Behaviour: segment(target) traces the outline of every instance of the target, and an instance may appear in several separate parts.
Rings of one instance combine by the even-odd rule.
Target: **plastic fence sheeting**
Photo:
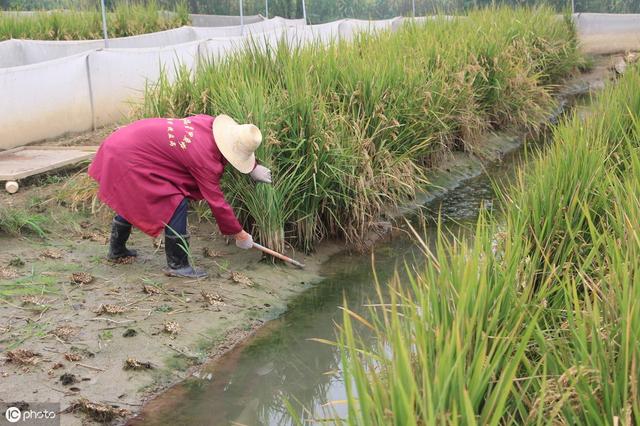
[[[382,30],[392,29],[392,25],[396,18],[392,19],[376,21],[371,21],[348,19],[340,23],[339,28],[339,34],[341,38],[348,40],[352,38],[356,33],[363,32],[370,32]]]
[[[309,25],[295,32],[296,37],[302,40],[317,40],[325,44],[326,44],[340,37],[340,28],[343,23],[347,22],[346,18],[334,22],[316,25]]]
[[[277,28],[304,26],[304,20],[292,20],[280,18],[274,18],[269,20],[262,20],[255,23],[245,25],[243,30],[241,26],[234,26],[210,28],[194,27],[184,27],[163,31],[135,36],[109,39],[109,48],[135,48],[164,47],[172,45],[213,38],[230,37],[253,34],[271,31]],[[8,40],[0,43],[0,68],[33,64],[76,54],[104,47],[104,40],[51,41],[33,40]]]
[[[0,68],[3,68],[19,66],[25,63],[24,54],[22,49],[20,45],[21,41],[19,40],[8,40],[6,41],[0,42]]]
[[[195,14],[190,14],[191,25],[195,27],[214,27],[233,26],[237,26],[241,24],[241,20],[240,16],[211,15]],[[260,15],[251,15],[249,16],[244,16],[243,21],[245,25],[260,22],[266,19]]]
[[[199,39],[212,34],[234,34],[239,27],[222,27],[216,30],[188,27],[146,35],[111,40],[110,46],[121,44],[129,47],[102,49],[102,41],[47,41],[11,40],[0,44],[0,51],[15,63],[5,62],[10,66],[18,62],[34,62],[39,56],[54,60],[34,64],[1,69],[0,90],[4,96],[0,111],[11,109],[12,113],[0,116],[0,127],[15,130],[14,123],[30,122],[29,131],[18,137],[0,139],[0,149],[7,149],[46,138],[56,137],[69,132],[82,131],[115,122],[125,117],[130,112],[131,103],[141,98],[146,84],[157,81],[163,68],[167,71],[168,79],[172,80],[179,64],[193,70],[199,59],[220,58],[243,48],[250,39],[255,46],[276,45],[277,41],[286,36],[288,29],[304,29],[303,20],[274,19],[246,25],[244,36],[229,37],[206,40]],[[13,99],[20,98],[25,87],[31,87],[34,82],[38,96],[30,95],[21,107],[13,110],[8,102]],[[70,56],[60,59],[53,59],[57,55],[67,55],[78,51],[87,51],[79,56]],[[130,45],[162,45],[166,43],[167,47],[138,48]],[[196,39],[187,43],[175,44],[175,40]],[[75,67],[73,72],[62,71],[70,66],[66,59]],[[45,126],[48,121],[54,122],[55,126]],[[23,117],[22,121],[16,119],[15,114]]]
[[[20,59],[20,63],[16,64],[17,60],[5,65],[4,55],[0,56],[0,67],[34,64],[97,49],[104,47],[104,40],[96,40],[52,41],[38,40],[11,40],[0,43],[0,53],[2,53],[2,45],[11,42],[17,42],[16,48],[20,50],[16,57]],[[136,48],[163,47],[197,40],[196,35],[192,27],[183,27],[174,29],[136,36],[109,39],[109,48]]]
[[[4,69],[0,69],[0,108],[2,112],[0,120],[0,148],[10,148],[72,132],[91,130],[92,116],[86,58],[86,53],[40,64]]]
[[[109,39],[109,48],[137,48],[164,47],[176,44],[182,44],[196,40],[196,34],[192,27],[185,26],[183,27],[158,32],[126,37]]]
[[[142,98],[145,84],[157,81],[163,68],[172,82],[179,63],[193,70],[198,57],[198,42],[192,42],[185,44],[172,46],[160,49],[155,48],[145,49],[111,49],[89,53],[89,65],[94,106],[95,125],[99,126],[111,123],[119,120],[126,116],[130,110],[130,102]]]
[[[104,47],[103,40],[70,41],[66,42],[52,41],[28,40],[19,40],[20,51],[22,51],[23,65],[35,64],[74,55],[85,52]]]
[[[630,50],[640,50],[640,14],[605,14],[582,13],[574,15],[580,42],[585,52],[601,54],[622,52]]]
[[[141,98],[146,84],[152,84],[157,81],[163,68],[168,72],[168,79],[172,80],[179,65],[194,69],[198,61],[219,60],[244,48],[248,42],[259,48],[274,47],[284,37],[292,46],[313,42],[328,43],[335,38],[351,39],[355,33],[389,29],[394,31],[413,18],[397,18],[379,21],[367,21],[347,19],[320,25],[305,25],[305,21],[275,18],[246,25],[211,28],[185,27],[156,33],[110,40],[110,49],[101,49],[103,41],[47,41],[11,40],[0,43],[0,68],[0,87],[0,149],[6,149],[71,132],[83,131],[120,120],[130,112],[131,102]],[[574,16],[583,49],[596,53],[610,53],[627,50],[640,50],[640,15],[578,14]],[[423,22],[435,17],[414,18]],[[38,62],[32,65],[16,66],[20,64]],[[73,54],[60,59],[53,58]]]
[[[264,48],[267,46],[275,47],[280,40],[289,34],[289,28],[278,28],[271,31],[253,34],[251,37],[244,37],[214,38],[200,42],[198,50],[199,57],[204,61],[209,60],[220,60],[226,56],[237,52],[249,46],[257,48]]]
[[[239,50],[242,46],[244,39],[240,37],[234,38],[221,38],[208,40],[200,42],[198,48],[198,53],[200,58],[203,58],[203,61],[216,61],[223,58],[227,55]]]
[[[291,20],[278,17],[253,24],[245,25],[243,29],[241,26],[206,28],[193,27],[193,29],[196,35],[196,38],[202,40],[206,39],[238,37],[243,35],[247,36],[248,35],[268,32],[280,28],[284,28],[304,26],[304,20]]]

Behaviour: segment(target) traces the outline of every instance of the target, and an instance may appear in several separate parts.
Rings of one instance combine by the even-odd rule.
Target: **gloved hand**
[[[261,182],[270,184],[272,183],[271,176],[271,170],[261,165],[256,165],[253,171],[250,172],[250,176],[257,182]]]
[[[235,235],[235,243],[238,248],[245,249],[245,250],[249,249],[253,247],[253,239],[251,235],[243,230],[239,233]]]

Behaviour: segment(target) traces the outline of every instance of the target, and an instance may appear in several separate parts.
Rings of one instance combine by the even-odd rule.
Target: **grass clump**
[[[237,175],[223,183],[234,207],[250,230],[264,243],[281,250],[287,243],[308,251],[324,238],[341,238],[357,246],[388,206],[410,198],[425,180],[426,171],[438,166],[442,153],[456,149],[473,150],[476,136],[489,129],[508,126],[537,127],[552,107],[551,87],[580,63],[574,28],[570,22],[557,19],[548,8],[492,8],[471,13],[466,19],[436,19],[423,25],[406,25],[398,31],[356,36],[352,42],[337,41],[325,46],[318,42],[300,46],[283,42],[262,50],[254,45],[238,55],[200,65],[194,74],[184,69],[171,84],[166,77],[146,89],[143,116],[185,116],[198,113],[230,115],[242,122],[253,122],[263,131],[264,141],[258,153],[259,160],[274,171],[274,186],[256,185]]]
[[[562,123],[554,133],[555,144],[541,154],[504,195],[504,224],[484,214],[471,241],[438,241],[435,255],[424,245],[427,264],[417,272],[409,272],[409,282],[391,281],[389,296],[380,296],[385,308],[374,308],[368,321],[347,311],[339,339],[348,394],[348,424],[636,424],[640,416],[640,303],[640,119],[640,70],[634,68],[616,85],[598,97],[595,111],[582,122],[576,115]],[[354,326],[363,323],[376,338],[368,345]]]
[[[9,12],[0,14],[0,41],[9,39],[68,40],[103,39],[101,11],[97,8],[93,9],[89,8],[85,10],[62,10],[35,12],[30,15],[21,15]],[[145,2],[117,2],[107,16],[108,33],[110,37],[124,37],[166,30],[190,24],[190,20],[186,3],[177,3],[174,13],[167,13],[161,10],[156,2],[152,0]]]
[[[31,213],[27,210],[11,207],[0,207],[0,235],[2,234],[17,235],[25,233],[30,233],[35,234],[41,237],[45,237],[45,231],[43,226],[47,219],[43,215]]]

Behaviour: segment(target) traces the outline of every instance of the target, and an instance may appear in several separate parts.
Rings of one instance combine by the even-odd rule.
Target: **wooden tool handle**
[[[304,264],[301,263],[282,254],[254,242],[253,247],[261,251],[277,258],[294,265],[300,268],[304,268]]]

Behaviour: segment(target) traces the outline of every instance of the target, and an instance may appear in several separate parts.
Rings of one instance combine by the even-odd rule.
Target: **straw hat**
[[[222,154],[232,166],[242,173],[250,173],[254,168],[256,162],[254,153],[260,145],[262,140],[262,135],[259,129],[253,124],[239,124],[229,116],[223,114],[215,117],[212,127],[212,131],[215,142],[218,148]]]

